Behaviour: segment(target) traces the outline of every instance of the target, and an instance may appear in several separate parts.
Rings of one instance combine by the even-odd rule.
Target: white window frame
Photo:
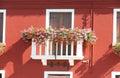
[[[2,43],[5,43],[5,35],[6,23],[6,10],[4,9],[0,9],[0,13],[3,13],[3,32]]]
[[[120,9],[114,9],[113,14],[113,44],[114,46],[117,42],[117,33],[116,35],[117,31],[117,12],[120,12]]]
[[[5,70],[0,70],[0,74],[2,74],[2,78],[5,78]]]
[[[116,75],[120,75],[120,71],[113,71],[111,75],[111,78],[115,78]]]
[[[59,12],[57,13],[64,12],[71,12],[72,14],[72,16],[71,29],[75,28],[74,27],[74,9],[46,9],[46,28],[47,30],[50,26],[49,22],[50,24],[50,12]]]
[[[69,74],[70,76],[70,78],[73,78],[73,72],[67,71],[45,71],[44,74],[44,78],[48,78],[48,75],[51,74],[56,74],[65,75]]]

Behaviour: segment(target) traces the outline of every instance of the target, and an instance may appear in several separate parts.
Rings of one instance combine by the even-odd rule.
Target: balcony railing
[[[70,65],[72,65],[70,66],[74,65],[74,60],[82,60],[84,58],[83,55],[83,49],[82,51],[83,47],[83,41],[72,42],[68,44],[64,42],[55,42],[48,40],[44,43],[46,44],[38,44],[40,45],[36,44],[33,40],[32,42],[32,46],[31,55],[32,59],[38,59],[38,60],[40,59],[43,65],[47,65],[47,60],[68,60]]]

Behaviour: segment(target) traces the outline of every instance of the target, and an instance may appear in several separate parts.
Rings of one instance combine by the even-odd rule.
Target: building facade
[[[114,54],[112,46],[120,41],[120,24],[119,26],[120,20],[120,1],[116,0],[63,0],[50,0],[52,1],[46,0],[10,0],[12,1],[6,0],[1,0],[0,3],[0,42],[2,42],[6,44],[4,52],[0,57],[0,71],[2,78],[119,78],[120,76],[120,57],[115,54]],[[21,34],[22,30],[26,29],[32,26],[39,28],[44,28],[46,29],[50,27],[58,29],[62,27],[64,25],[66,29],[67,28],[71,28],[72,29],[77,28],[81,29],[86,28],[90,28],[94,31],[97,36],[97,41],[91,46],[87,46],[82,42],[78,46],[81,48],[76,48],[75,56],[74,56],[74,52],[71,52],[70,54],[66,52],[66,56],[61,56],[55,55],[51,57],[47,52],[50,45],[46,44],[47,46],[42,52],[41,54],[45,54],[49,56],[36,56],[36,51],[38,51],[36,48],[36,44],[32,43],[27,43],[22,39],[22,35]],[[65,50],[71,51],[69,46]],[[55,50],[57,50],[58,54],[62,53],[56,48]],[[68,57],[70,56],[68,55],[73,55],[73,56]],[[77,46],[73,46],[74,48]],[[63,50],[64,52],[64,48],[62,48]],[[51,52],[52,56],[53,52]]]

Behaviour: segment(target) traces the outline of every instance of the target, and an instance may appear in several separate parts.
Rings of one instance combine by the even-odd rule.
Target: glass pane
[[[114,78],[120,78],[120,75],[116,75],[116,77]]]
[[[71,21],[72,17],[71,19],[72,13],[70,12],[51,12],[50,15],[50,27],[51,25],[53,29],[54,28],[58,29],[63,27],[67,28],[71,28]]]
[[[52,74],[48,75],[48,78],[70,78],[70,75],[68,74],[65,75],[61,74]]]
[[[0,42],[2,42],[3,30],[3,13],[0,13]]]
[[[0,78],[2,78],[2,74],[0,74]]]

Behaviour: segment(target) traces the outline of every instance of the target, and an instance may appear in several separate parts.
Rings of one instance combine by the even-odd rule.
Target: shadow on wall
[[[88,18],[88,14],[84,14],[82,17],[82,29],[85,28],[87,28]]]
[[[78,69],[81,69],[82,67],[83,71],[77,71],[77,69],[75,73],[79,74],[80,76],[81,74],[80,78],[104,78],[105,74],[109,72],[111,72],[113,67],[120,62],[120,57],[119,57],[116,55],[110,50],[108,50],[106,54],[99,59],[98,60],[94,65],[92,68],[85,67],[88,66],[84,64],[79,67]]]
[[[16,43],[11,46],[4,54],[0,56],[0,69],[3,69],[7,67],[6,65],[10,62],[14,63],[13,64],[13,69],[11,68],[12,66],[7,66],[10,68],[7,68],[6,73],[7,76],[10,72],[10,70],[13,70],[13,73],[10,75],[9,76],[9,77],[8,76],[5,78],[39,78],[41,76],[39,76],[41,72],[40,71],[41,70],[40,67],[41,69],[40,65],[41,65],[39,61],[36,62],[36,61],[29,59],[29,61],[28,61],[24,64],[22,64],[23,58],[23,54],[28,47],[30,47],[30,43],[25,44],[23,40],[21,39],[19,39]],[[37,77],[38,75],[39,77]],[[39,71],[39,74],[38,72]]]

